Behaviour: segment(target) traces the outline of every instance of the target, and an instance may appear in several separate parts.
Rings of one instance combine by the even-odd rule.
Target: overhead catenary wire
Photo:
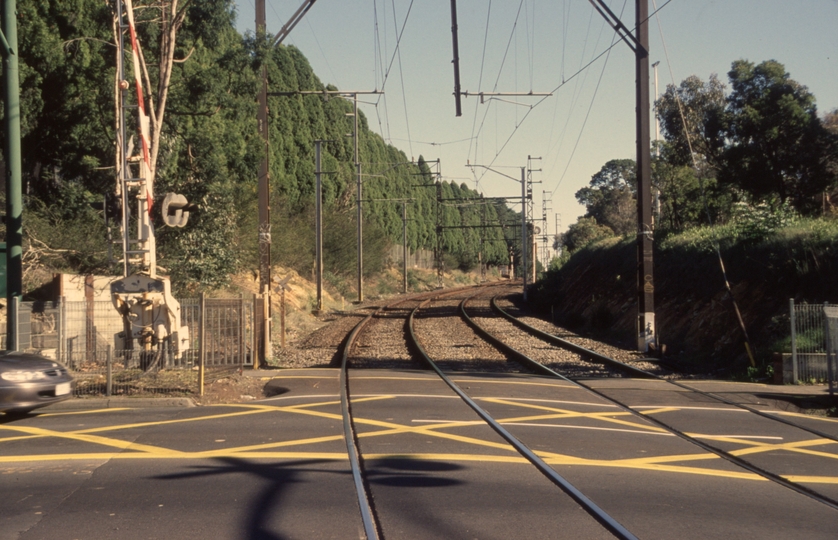
[[[396,28],[397,38],[394,50],[386,69],[384,71],[380,90],[384,91],[394,63],[398,56],[400,73],[402,73],[400,51],[401,41],[411,13],[414,2],[413,0],[409,4],[408,9],[400,29],[398,27],[398,23],[395,11],[395,5],[394,0],[391,0],[393,11],[393,21]],[[390,140],[389,119],[386,96],[382,94],[374,104],[377,112],[383,97],[385,113],[388,128],[386,137],[382,128],[381,135],[385,140]],[[410,147],[410,139],[409,120],[407,110],[407,102],[403,76],[401,77],[403,101],[405,111],[406,127],[408,134],[408,141]],[[377,2],[373,2],[376,9],[374,9],[376,36],[378,36],[378,19]],[[377,42],[379,46],[377,50],[380,50],[380,41]],[[379,116],[379,124],[381,130],[380,118]],[[410,154],[413,154],[411,146]]]
[[[489,0],[487,8],[487,15],[486,19],[483,44],[481,58],[481,63],[478,81],[478,91],[482,91],[482,83],[485,64],[489,27],[491,16],[492,1]],[[473,118],[471,136],[470,138],[472,142],[469,147],[467,155],[470,156],[474,143],[477,139],[477,135],[475,135],[475,129],[477,124],[479,101],[475,101],[475,112]],[[477,180],[475,184],[479,185],[479,180]],[[475,147],[475,157],[477,152]]]
[[[542,103],[550,96],[546,96],[532,104],[521,120],[516,122],[515,127],[506,140],[490,161],[489,166],[491,167],[512,139],[532,111]],[[565,79],[549,93],[554,94],[569,82],[573,80],[579,75],[586,72],[587,69],[603,56],[607,54],[617,44],[614,41],[611,46],[603,51],[598,55],[585,64],[569,77]],[[486,174],[485,170],[478,180],[482,178]]]
[[[492,92],[497,91],[498,86],[506,61],[512,41],[514,37],[523,4],[523,0],[521,0],[511,29],[510,34],[501,62],[495,82],[492,88]],[[491,106],[486,108],[479,128],[478,128],[476,136],[473,132],[473,136],[479,137],[489,113]],[[478,157],[475,149],[474,161],[478,161]],[[497,134],[498,130],[496,128],[495,133]],[[487,22],[487,32],[488,30],[488,20]]]
[[[492,166],[499,157],[529,116],[531,112],[568,83],[584,72],[617,45],[618,41],[614,41],[611,46],[605,49],[579,69],[560,83],[550,92],[551,96],[546,96],[532,104],[522,119],[518,121],[507,139],[503,144],[500,149],[496,151],[495,155],[490,161],[489,166]],[[662,10],[673,1],[667,0],[665,3],[655,9],[643,22],[647,21]],[[479,182],[483,175],[481,175],[475,182]],[[631,31],[636,31],[636,26],[631,28]]]
[[[405,124],[408,140],[408,145],[410,152],[411,159],[414,159],[411,139],[409,118],[407,104],[407,96],[405,91],[404,76],[401,55],[401,49],[397,44],[396,53],[398,57],[398,63],[403,102],[405,117]],[[413,3],[413,0],[411,0],[405,19],[402,31],[399,35],[399,41],[400,41],[408,20]],[[393,21],[397,31],[398,31],[397,23],[395,13],[395,0],[393,0],[393,12],[394,16]]]
[[[603,67],[598,80],[587,111],[572,151],[565,168],[559,180],[551,193],[551,197],[555,194],[564,179],[581,140],[597,95],[610,57],[610,51],[617,42],[615,35],[612,39],[612,43],[608,50]],[[623,3],[623,9],[621,12],[621,17],[627,3],[627,0]]]
[[[570,103],[562,130],[556,143],[548,145],[549,148],[546,154],[549,155],[555,152],[555,156],[551,168],[554,166],[560,155],[568,129],[574,111],[582,95],[582,90],[585,86],[589,72],[587,70],[584,77],[580,79],[577,78],[575,82]],[[580,65],[584,60],[584,55],[587,48],[588,36],[590,34],[594,19],[595,11],[591,10],[589,15],[588,26],[586,32],[585,47],[580,59]],[[594,46],[596,50],[607,24],[603,21],[600,27],[600,31]],[[562,176],[565,174],[572,160],[573,152],[568,160],[568,163]],[[553,141],[552,125],[549,140]],[[612,38],[612,47],[615,41]],[[586,113],[586,121],[588,116]],[[590,106],[588,113],[590,113]]]

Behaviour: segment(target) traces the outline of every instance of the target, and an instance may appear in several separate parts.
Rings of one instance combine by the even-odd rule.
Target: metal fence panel
[[[791,299],[790,304],[792,363],[792,383],[833,383],[835,379],[835,370],[830,368],[830,349],[828,345],[828,322],[825,313],[838,313],[838,306],[829,304],[796,304]],[[832,339],[838,339],[838,326],[835,326]]]
[[[71,370],[76,382],[75,396],[99,396],[168,395],[186,395],[199,393],[197,368],[187,367],[184,363],[174,367],[167,359],[175,357],[172,349],[160,348],[150,351],[134,350],[115,350],[108,345],[104,351],[100,351],[94,356],[82,351],[73,353],[67,359],[67,365],[74,366]]]
[[[76,395],[187,394],[199,392],[199,367],[201,355],[201,325],[204,324],[206,369],[208,380],[253,365],[256,338],[253,300],[241,297],[232,299],[205,299],[203,318],[199,299],[185,299],[181,301],[181,324],[189,328],[189,338],[179,351],[162,342],[149,351],[115,349],[114,344],[121,342],[116,338],[123,330],[123,321],[110,301],[46,302],[22,302],[19,320],[25,322],[26,340],[21,340],[22,350],[41,354],[64,363],[77,380]]]

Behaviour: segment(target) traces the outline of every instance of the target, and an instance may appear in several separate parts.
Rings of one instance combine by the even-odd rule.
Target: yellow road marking
[[[789,416],[794,417],[805,418],[821,422],[834,423],[838,423],[838,419],[821,416],[817,416],[804,414],[785,411],[762,411],[771,414],[775,414],[779,416]]]
[[[0,439],[0,443],[38,437],[57,437],[116,448],[119,452],[13,456],[0,457],[0,463],[12,463],[38,461],[109,459],[206,459],[225,457],[264,459],[315,459],[346,460],[346,454],[341,452],[284,452],[275,450],[284,447],[335,442],[343,439],[343,434],[222,449],[186,452],[97,436],[92,433],[224,418],[271,412],[311,415],[332,420],[340,420],[342,415],[311,409],[337,405],[340,401],[331,400],[280,407],[252,404],[218,405],[246,409],[237,412],[183,419],[99,427],[69,432],[62,432],[22,426],[0,425],[0,430],[13,431],[27,435]],[[612,460],[594,460],[555,453],[538,451],[538,455],[551,465],[622,468],[746,479],[765,480],[757,475],[706,468],[687,467],[673,463],[719,459],[715,454],[674,455]],[[358,434],[359,437],[373,437],[409,433],[441,438],[508,452],[514,450],[507,444],[449,433],[440,430],[471,424],[458,421],[451,421],[419,426],[410,426],[372,419],[356,418],[355,423],[383,429]],[[664,431],[654,426],[644,426],[614,418],[630,414],[626,412],[608,412],[584,413],[529,403],[523,403],[493,397],[486,401],[549,412],[548,414],[502,419],[502,424],[529,419],[546,419],[579,417],[630,426],[653,432]],[[796,451],[835,459],[838,455],[812,450],[808,447],[835,443],[824,439],[778,444],[769,444],[749,441],[738,438],[696,434],[692,435],[752,446],[731,452],[741,455],[776,450]],[[526,463],[525,458],[514,455],[436,454],[365,454],[365,459],[383,459],[389,457],[405,457],[413,459]],[[838,477],[818,476],[787,476],[795,481],[811,483],[838,484]],[[376,395],[352,400],[356,402],[395,399],[388,395]],[[646,412],[651,414],[673,410],[672,406]]]
[[[805,447],[815,446],[832,445],[838,444],[834,441],[827,439],[818,439],[781,443],[765,443],[757,441],[744,441],[736,439],[732,439],[725,442],[736,442],[742,444],[750,444],[751,448],[745,448],[729,451],[733,455],[740,456],[761,453],[778,450],[784,450],[795,453],[800,453],[832,459],[838,459],[838,454],[827,452],[809,450]]]
[[[105,412],[117,412],[129,410],[133,409],[129,407],[121,407],[117,408],[94,409],[74,411],[46,413],[37,413],[38,417],[73,416],[79,415],[98,414]]]
[[[282,441],[238,447],[196,452],[194,453],[195,457],[207,457],[226,456],[232,453],[237,455],[239,454],[250,453],[266,449],[309,444],[317,444],[327,442],[344,441],[344,434],[339,435],[319,437],[289,441]]]
[[[61,438],[113,447],[121,449],[160,455],[172,454],[179,455],[180,451],[153,446],[140,444],[128,441],[71,432],[67,433],[44,429],[21,426],[11,426],[6,429],[47,437]]]
[[[666,432],[666,430],[655,426],[622,420],[614,417],[619,416],[632,416],[632,413],[626,412],[616,412],[612,411],[587,413],[552,407],[530,403],[523,403],[502,399],[487,399],[489,402],[539,410],[552,411],[554,415],[547,415],[540,417],[531,417],[505,418],[498,421],[505,422],[517,422],[539,418],[547,419],[548,418],[588,418],[653,432]]]

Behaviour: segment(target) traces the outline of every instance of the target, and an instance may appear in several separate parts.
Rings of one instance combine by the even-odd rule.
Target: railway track
[[[352,419],[348,373],[352,349],[365,349],[362,332],[374,326],[385,335],[376,355],[378,361],[356,356],[352,360],[353,367],[387,366],[391,368],[420,367],[420,363],[432,369],[456,395],[460,397],[479,417],[550,481],[570,497],[614,537],[622,539],[635,539],[634,535],[560,475],[481,407],[455,382],[445,374],[444,370],[458,372],[471,371],[501,373],[526,373],[527,368],[511,362],[502,352],[471,334],[465,321],[450,317],[460,303],[461,291],[451,291],[444,293],[421,295],[385,306],[372,313],[360,323],[349,336],[344,350],[341,374],[341,397],[346,442],[366,538],[383,538],[382,527],[377,519],[369,483],[364,477],[358,438]],[[427,334],[444,333],[455,339],[454,350],[460,349],[462,354],[450,356],[438,364],[431,358],[436,346],[432,341],[423,346],[417,338],[417,330],[413,327],[421,325]],[[490,291],[496,291],[499,287],[486,287]],[[381,350],[387,353],[382,359]]]
[[[562,331],[545,332],[546,323],[521,320],[510,313],[514,308],[506,297],[510,292],[508,286],[485,286],[475,291],[457,290],[416,295],[376,309],[357,325],[347,340],[342,355],[341,385],[346,445],[349,452],[365,533],[368,538],[383,538],[388,531],[377,517],[375,493],[364,467],[365,456],[359,443],[360,437],[353,419],[353,398],[349,369],[363,370],[378,367],[400,370],[430,369],[501,438],[555,486],[587,512],[603,530],[617,538],[636,538],[635,534],[563,476],[543,456],[556,456],[550,451],[542,451],[541,439],[529,440],[527,424],[500,419],[480,404],[481,397],[472,395],[456,381],[458,374],[502,373],[511,376],[534,374],[573,385],[610,404],[619,414],[631,416],[632,422],[662,434],[673,436],[693,446],[697,452],[722,458],[734,466],[838,511],[836,495],[821,486],[813,476],[786,474],[752,448],[730,448],[748,437],[702,433],[688,416],[661,419],[661,407],[638,404],[638,395],[613,384],[622,380],[644,380],[644,384],[670,386],[682,401],[711,400],[722,406],[759,416],[760,420],[783,426],[783,438],[794,439],[787,431],[794,430],[838,443],[830,434],[780,418],[775,414],[757,410],[675,380],[672,373],[627,351],[614,350],[589,341]],[[791,464],[795,470],[806,470],[809,465],[803,462]]]
[[[645,363],[629,365],[539,329],[518,319],[500,307],[496,297],[491,300],[492,310],[511,326],[490,331],[468,315],[466,308],[469,299],[464,300],[460,305],[462,316],[472,321],[491,340],[505,346],[504,341],[497,336],[503,335],[506,341],[515,330],[521,331],[539,341],[574,352],[595,362],[600,362],[610,370],[620,371],[628,376],[651,379],[698,397],[712,400],[719,404],[737,408],[764,419],[838,443],[838,436],[833,435],[730,400],[711,392],[706,392],[682,382],[664,378],[654,364]],[[804,482],[790,480],[782,473],[774,471],[755,460],[746,459],[718,444],[714,444],[714,438],[704,438],[694,435],[695,431],[686,427],[676,427],[675,423],[665,422],[649,414],[645,414],[613,393],[599,389],[580,380],[573,380],[576,384],[609,400],[635,415],[640,416],[673,434],[699,447],[771,481],[809,497],[838,511],[838,501],[835,497],[808,486]],[[562,371],[562,366],[551,366],[536,358],[531,358],[519,350],[510,348],[509,352],[526,365],[530,365],[533,371],[569,380],[573,379],[573,375]],[[539,366],[548,367],[550,371],[543,370]]]

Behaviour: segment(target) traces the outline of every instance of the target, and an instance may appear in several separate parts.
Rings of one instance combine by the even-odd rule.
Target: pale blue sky
[[[551,201],[547,233],[556,232],[555,214],[561,214],[561,231],[585,212],[573,197],[608,160],[635,157],[634,56],[622,41],[578,75],[573,74],[611,46],[614,34],[587,0],[458,0],[458,16],[462,90],[472,92],[555,92],[551,98],[510,97],[481,104],[476,97],[463,98],[463,117],[454,117],[450,0],[318,0],[285,42],[301,49],[322,81],[344,90],[386,90],[378,105],[361,105],[373,129],[412,158],[440,159],[443,176],[479,189],[489,196],[512,196],[521,192],[518,184],[497,174],[467,167],[467,163],[490,166],[517,179],[529,156],[542,158],[533,162],[534,179],[543,183],[534,186],[536,216],[541,217],[543,190]],[[725,84],[732,61],[742,58],[756,63],[771,59],[782,62],[793,79],[807,86],[817,99],[821,114],[838,107],[838,0],[670,0],[649,0],[650,12],[662,8],[650,22],[650,59],[661,63],[658,69],[659,91],[693,74],[705,79],[715,72]],[[266,0],[268,32],[277,32],[303,0]],[[254,29],[254,0],[238,0],[240,32]],[[608,4],[630,28],[634,26],[634,1],[610,0]],[[399,54],[394,55],[398,34],[402,33]]]

